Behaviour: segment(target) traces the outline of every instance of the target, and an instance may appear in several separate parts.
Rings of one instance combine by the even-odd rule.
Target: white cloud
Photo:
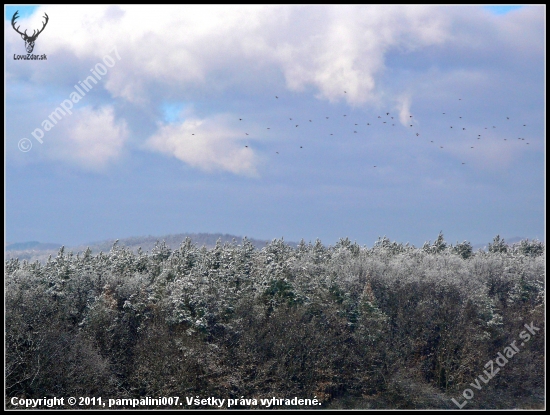
[[[253,71],[259,83],[266,66],[275,67],[284,74],[289,89],[298,91],[308,86],[315,86],[321,99],[340,100],[345,89],[348,104],[358,105],[373,99],[377,75],[384,70],[384,56],[391,47],[407,51],[423,46],[442,43],[448,37],[447,21],[440,9],[429,7],[331,6],[163,6],[40,6],[32,18],[20,21],[22,25],[31,27],[47,9],[50,19],[47,29],[40,37],[41,48],[53,57],[69,51],[79,59],[95,64],[116,47],[121,57],[115,70],[110,70],[105,86],[113,95],[135,103],[145,104],[159,89],[182,91],[196,87],[209,88],[208,76],[219,70],[236,74]],[[18,37],[8,36],[10,47],[21,47]]]
[[[65,161],[86,169],[98,171],[103,169],[118,159],[122,155],[125,142],[127,141],[129,134],[125,121],[116,122],[113,107],[107,106],[94,110],[88,107],[84,107],[75,111],[61,120],[52,130],[52,135],[45,136],[43,146],[49,157],[53,159]]]
[[[156,134],[148,139],[145,148],[173,156],[189,165],[209,172],[216,171],[228,171],[237,175],[243,175],[253,177],[258,177],[256,166],[258,160],[250,147],[246,148],[243,142],[242,132],[238,132],[230,127],[222,115],[208,119],[188,119],[181,123],[170,124],[161,126]]]

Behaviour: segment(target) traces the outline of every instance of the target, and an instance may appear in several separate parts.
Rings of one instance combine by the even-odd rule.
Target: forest
[[[318,241],[291,246],[277,238],[260,249],[245,238],[240,242],[218,242],[214,248],[199,247],[187,237],[176,250],[159,241],[150,252],[132,251],[115,243],[109,251],[93,254],[88,250],[76,255],[61,248],[55,258],[32,263],[14,258],[5,260],[5,405],[9,410],[22,407],[12,404],[18,400],[70,396],[121,400],[118,409],[125,408],[124,399],[179,397],[183,409],[213,409],[207,401],[210,397],[238,402],[230,408],[263,409],[261,399],[277,403],[269,408],[384,409],[419,409],[426,408],[537,409],[545,407],[545,243],[528,239],[510,246],[497,235],[486,251],[474,251],[470,242],[448,244],[441,233],[436,240],[417,247],[381,238],[369,249],[344,238],[331,247]],[[148,408],[177,409],[166,402]],[[317,407],[299,404],[316,399]]]

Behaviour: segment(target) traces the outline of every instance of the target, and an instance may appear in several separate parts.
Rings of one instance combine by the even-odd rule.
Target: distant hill
[[[204,246],[208,248],[213,248],[218,240],[222,243],[230,243],[234,241],[238,244],[242,243],[243,237],[232,235],[215,233],[217,234],[203,233],[196,234],[192,233],[184,233],[180,234],[171,234],[158,237],[151,236],[131,237],[118,240],[118,245],[126,247],[134,251],[141,247],[142,251],[151,251],[154,247],[157,241],[161,242],[165,241],[166,245],[171,249],[177,249],[188,236],[193,243],[200,247]],[[83,251],[89,246],[93,253],[105,252],[110,250],[116,240],[110,239],[108,240],[86,244],[70,248],[71,250]],[[270,241],[246,238],[258,249],[262,248]],[[286,242],[292,246],[296,246],[296,243],[290,242]]]
[[[172,250],[177,249],[188,236],[193,243],[200,247],[204,246],[208,248],[213,248],[218,240],[222,243],[231,242],[235,241],[238,244],[242,244],[243,237],[228,234],[194,233],[182,233],[180,234],[172,234],[158,237],[150,236],[131,237],[118,240],[118,246],[124,246],[135,252],[140,248],[145,252],[150,252],[158,241],[160,242],[165,241],[166,245]],[[5,259],[18,258],[21,260],[45,262],[49,256],[55,257],[62,245],[53,243],[40,243],[36,241],[28,241],[30,242],[12,243],[5,246]],[[110,239],[73,246],[66,246],[64,251],[76,253],[84,252],[89,247],[93,254],[110,251],[116,239]],[[258,250],[262,248],[270,241],[247,238]],[[295,247],[298,245],[294,242],[285,242],[290,246]]]
[[[5,247],[5,251],[11,251],[32,250],[38,251],[45,250],[57,249],[62,245],[55,243],[41,243],[37,241],[29,241],[31,242],[15,243],[9,244]]]

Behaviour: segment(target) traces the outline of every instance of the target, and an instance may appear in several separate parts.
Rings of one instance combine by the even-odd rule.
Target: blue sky
[[[84,6],[5,6],[5,240],[12,243],[33,240],[71,245],[111,238],[190,232],[220,232],[261,239],[316,240],[331,245],[344,236],[370,247],[379,236],[419,245],[443,232],[447,241],[490,242],[495,235],[544,239],[545,57],[545,6],[501,7],[461,6]],[[47,61],[14,59],[25,54],[25,44],[10,24],[16,9],[21,32],[42,28],[46,12],[50,21],[36,40],[33,54],[47,54]]]

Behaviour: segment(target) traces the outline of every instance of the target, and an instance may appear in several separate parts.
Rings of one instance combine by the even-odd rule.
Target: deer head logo
[[[37,33],[35,29],[32,36],[27,36],[27,30],[23,33],[18,30],[20,26],[15,27],[15,21],[18,17],[18,11],[16,11],[11,20],[12,26],[16,32],[20,34],[22,38],[25,42],[25,46],[28,54],[32,53],[36,39],[41,32],[43,31],[47,24],[49,19],[48,15],[45,12],[45,21],[42,28]]]

